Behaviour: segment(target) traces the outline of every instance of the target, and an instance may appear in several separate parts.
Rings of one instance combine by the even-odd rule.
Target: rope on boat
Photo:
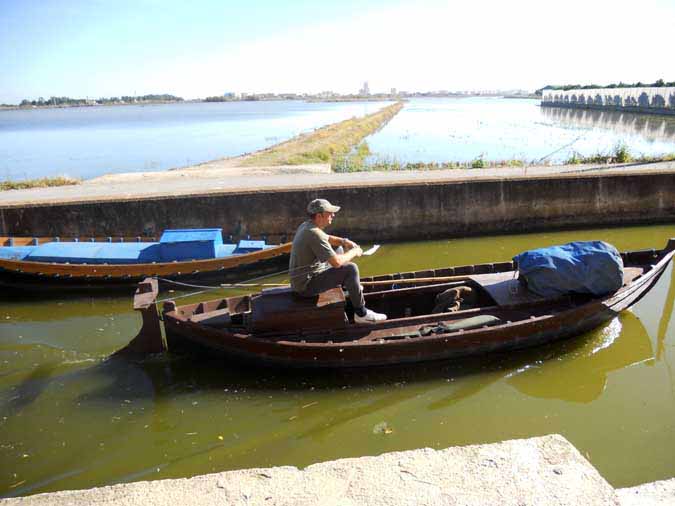
[[[197,288],[202,289],[206,291],[213,289],[214,290],[222,287],[219,285],[215,286],[199,285],[180,282],[168,279],[166,278],[154,277],[159,281],[180,286],[192,288]]]
[[[154,303],[157,305],[166,302],[166,301],[179,299],[189,297],[203,293],[205,293],[212,290],[202,290],[198,291],[187,294],[176,296],[169,297],[164,299],[158,300]],[[220,287],[216,287],[214,288],[218,288]]]
[[[181,282],[165,278],[155,277],[158,281],[190,288],[197,288],[201,290],[187,294],[175,296],[156,301],[156,304],[162,303],[169,300],[173,300],[188,297],[215,290],[231,287],[235,287],[239,285],[246,285],[258,280],[281,275],[286,274],[288,270],[278,272],[256,277],[242,283],[234,284],[220,284],[215,286],[205,285],[199,285]]]
[[[188,294],[171,297],[156,301],[156,304],[162,303],[166,301],[189,297],[210,291],[229,288],[252,288],[266,286],[263,284],[255,284],[254,282],[264,279],[293,273],[296,276],[305,274],[313,270],[315,272],[322,272],[332,267],[326,262],[322,262],[318,267],[304,266],[293,269],[288,269],[281,271],[256,277],[239,283],[221,284],[215,286],[207,285],[200,285],[181,282],[165,278],[155,276],[154,279],[166,283],[189,288],[196,288],[201,291],[193,292]],[[380,245],[376,245],[364,252],[364,256],[369,256],[375,253],[380,247]],[[272,286],[284,286],[287,284],[276,284]]]

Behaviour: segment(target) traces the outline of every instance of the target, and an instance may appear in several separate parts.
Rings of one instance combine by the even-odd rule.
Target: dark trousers
[[[357,265],[351,262],[339,267],[334,267],[313,276],[306,288],[300,295],[305,296],[313,296],[325,291],[339,286],[345,288],[349,293],[349,297],[355,309],[357,309],[365,306],[364,296],[361,288],[359,270]]]

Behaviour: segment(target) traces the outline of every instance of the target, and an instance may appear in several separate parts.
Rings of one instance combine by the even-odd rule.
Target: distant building
[[[390,93],[393,96],[397,95],[397,89],[395,88],[391,88]]]
[[[370,95],[369,85],[367,81],[365,81],[362,88],[359,91],[359,95],[366,96]]]
[[[235,93],[233,92],[225,92],[224,94],[223,92],[223,97],[227,99],[234,99],[235,97]]]
[[[334,98],[338,96],[338,94],[332,91],[323,91],[319,93],[318,92],[317,97],[322,98]]]

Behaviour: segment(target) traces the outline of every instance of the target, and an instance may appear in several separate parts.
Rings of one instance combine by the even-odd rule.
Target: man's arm
[[[332,256],[327,260],[330,265],[335,268],[340,267],[354,259],[356,257],[360,257],[364,251],[358,246],[356,246],[341,254],[336,254]]]
[[[328,235],[328,239],[331,246],[336,247],[341,246],[347,250],[350,250],[358,246],[356,243],[346,238],[342,238],[337,236]]]

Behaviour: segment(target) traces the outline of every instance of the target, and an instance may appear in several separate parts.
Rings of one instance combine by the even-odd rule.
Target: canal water
[[[675,278],[671,267],[641,303],[593,332],[564,342],[521,352],[402,368],[305,373],[281,373],[258,369],[225,367],[218,361],[156,356],[137,364],[106,357],[126,344],[140,327],[140,317],[131,310],[131,297],[60,299],[41,302],[8,298],[0,302],[0,496],[12,496],[141,480],[183,477],[232,469],[286,465],[303,466],[326,460],[425,447],[442,448],[558,433],[570,440],[613,486],[622,487],[671,477],[675,468],[675,324],[673,318]],[[603,239],[622,249],[661,248],[675,233],[675,225],[458,239],[384,245],[377,254],[360,260],[361,271],[368,275],[509,259],[523,250],[575,240]]]

